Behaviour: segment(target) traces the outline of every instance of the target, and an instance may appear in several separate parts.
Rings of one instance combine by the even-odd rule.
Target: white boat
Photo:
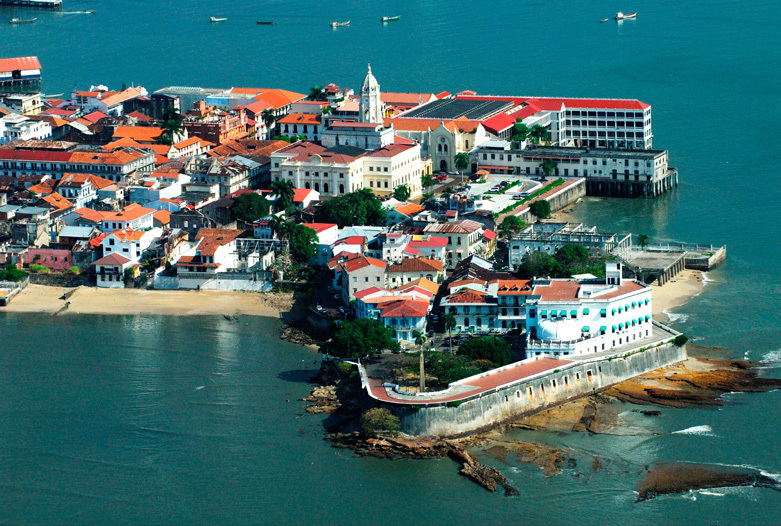
[[[636,12],[632,13],[625,14],[622,12],[617,12],[617,13],[614,18],[616,20],[635,19],[637,14]]]
[[[210,16],[210,22],[215,23],[219,22],[223,22],[227,21],[227,18],[221,18],[212,16],[211,18]]]
[[[383,23],[393,21],[397,21],[401,19],[401,15],[398,15],[394,16],[383,16],[381,20]]]
[[[350,25],[350,20],[343,22],[332,21],[331,26],[332,28],[348,26]]]
[[[26,24],[33,23],[38,19],[36,18],[28,19],[12,18],[9,22],[12,24]]]

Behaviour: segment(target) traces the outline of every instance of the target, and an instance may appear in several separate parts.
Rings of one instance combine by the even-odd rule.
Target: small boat
[[[636,12],[632,13],[625,14],[622,12],[618,12],[613,19],[618,20],[631,19],[635,19],[637,14]]]
[[[350,21],[349,20],[344,22],[339,22],[335,21],[331,22],[331,26],[332,28],[348,26],[350,25]]]
[[[601,19],[599,22],[601,23],[608,22],[609,19],[607,18],[603,18],[605,19]]]
[[[211,18],[210,16],[210,22],[214,23],[223,22],[227,21],[227,18],[221,18],[212,16]]]
[[[398,21],[401,19],[401,15],[398,15],[394,16],[383,16],[381,20],[383,23],[393,21]]]
[[[276,22],[270,21],[256,21],[257,25],[274,25],[275,23]]]
[[[9,22],[12,24],[26,24],[33,23],[38,19],[36,18],[28,19],[12,18]]]

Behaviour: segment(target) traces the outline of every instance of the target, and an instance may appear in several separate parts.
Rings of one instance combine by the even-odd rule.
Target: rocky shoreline
[[[705,358],[691,358],[685,362],[660,369],[625,382],[599,393],[571,401],[512,422],[507,427],[547,432],[567,432],[634,436],[657,434],[649,429],[627,426],[619,415],[626,410],[626,404],[665,407],[711,407],[723,404],[722,394],[733,392],[759,392],[781,387],[781,379],[761,377],[759,373],[760,364],[731,360],[717,360]],[[578,465],[571,453],[559,448],[532,442],[512,442],[507,440],[500,429],[458,440],[447,440],[436,437],[373,436],[362,433],[358,424],[360,409],[357,405],[357,378],[343,378],[337,367],[332,364],[322,368],[316,380],[320,383],[305,400],[311,403],[305,408],[308,413],[326,413],[330,415],[325,438],[336,448],[353,450],[357,456],[369,456],[391,460],[406,459],[451,458],[461,465],[460,474],[493,492],[503,487],[507,496],[517,495],[517,491],[499,471],[480,462],[469,450],[476,450],[504,464],[511,454],[515,460],[540,467],[546,477],[558,476],[564,468],[573,469]],[[772,480],[750,473],[723,472],[707,468],[694,468],[695,464],[685,464],[674,469],[660,467],[652,469],[640,484],[642,500],[658,495],[726,485],[753,485],[759,487],[771,487]],[[661,416],[661,410],[636,408],[631,410],[651,418]],[[596,474],[602,467],[602,459],[593,456],[591,470]]]

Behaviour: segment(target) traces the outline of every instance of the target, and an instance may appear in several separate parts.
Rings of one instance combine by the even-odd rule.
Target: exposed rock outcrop
[[[682,463],[667,463],[658,466],[650,470],[641,481],[638,487],[638,501],[647,500],[663,494],[681,493],[692,490],[741,486],[748,486],[768,488],[780,490],[779,482],[754,469],[719,465],[713,465]]]

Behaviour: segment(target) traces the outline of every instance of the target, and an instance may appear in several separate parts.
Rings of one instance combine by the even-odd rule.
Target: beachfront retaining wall
[[[687,356],[685,345],[680,347],[669,342],[644,351],[637,351],[627,357],[623,355],[611,358],[599,358],[562,364],[560,368],[523,379],[463,401],[461,403],[420,405],[416,406],[381,403],[381,407],[387,408],[400,418],[401,430],[409,435],[454,437],[466,435],[502,424],[526,414],[530,414],[575,398],[593,393],[662,367],[685,360]]]

